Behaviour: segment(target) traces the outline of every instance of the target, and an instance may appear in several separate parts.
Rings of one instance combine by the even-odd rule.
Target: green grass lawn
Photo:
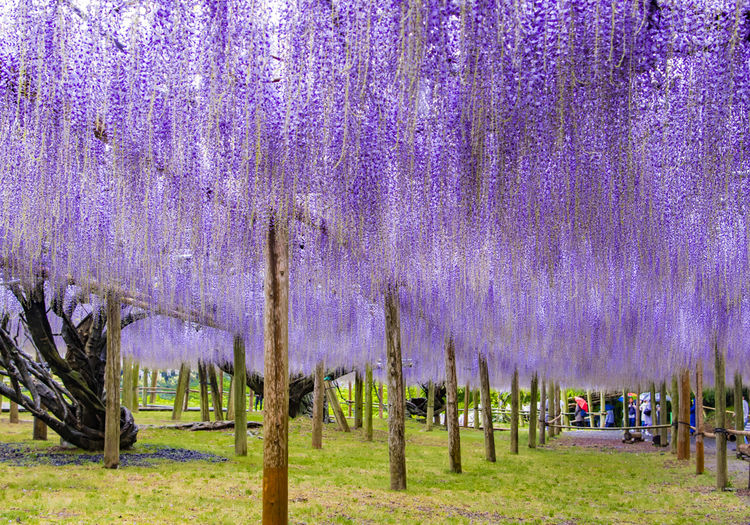
[[[713,476],[694,476],[692,466],[679,465],[669,453],[642,453],[604,452],[575,447],[529,450],[523,432],[519,456],[508,455],[509,434],[497,433],[498,463],[490,464],[483,460],[483,433],[470,429],[461,430],[463,475],[448,473],[447,434],[443,431],[424,432],[422,424],[407,422],[407,451],[408,491],[399,493],[389,491],[386,422],[375,419],[375,441],[367,444],[357,431],[342,435],[331,424],[325,430],[323,451],[310,450],[310,420],[303,418],[290,421],[289,477],[290,523],[518,523],[747,523],[750,519],[750,509],[737,493],[713,491]],[[249,456],[234,459],[232,432],[190,432],[151,428],[140,431],[138,445],[146,444],[188,448],[229,457],[229,462],[160,463],[152,467],[129,467],[110,472],[96,465],[15,467],[0,463],[0,523],[256,523],[260,522],[262,489],[262,439],[249,436]],[[59,444],[52,432],[48,444],[31,443],[31,423],[9,426],[6,415],[0,423],[0,440],[44,447]],[[169,413],[139,413],[136,420],[143,424],[168,423]],[[191,411],[183,420],[194,420],[200,415]]]

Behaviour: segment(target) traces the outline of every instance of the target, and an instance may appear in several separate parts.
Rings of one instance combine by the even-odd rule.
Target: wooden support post
[[[185,389],[185,393],[183,403],[183,411],[187,411],[188,410],[191,391],[190,390],[190,374],[188,374],[188,379],[187,388]]]
[[[222,402],[222,393],[219,384],[219,379],[217,376],[216,370],[213,364],[206,364],[206,368],[211,388],[211,397],[215,421],[222,421],[224,418]],[[223,372],[219,374],[223,377]]]
[[[558,410],[562,417],[560,419],[561,424],[568,426],[570,425],[570,419],[567,414],[568,410],[568,402],[567,389],[560,386],[559,391],[558,406]],[[558,429],[558,433],[562,433],[562,429]]]
[[[667,395],[666,384],[663,380],[660,386],[660,398],[659,402],[660,408],[658,425],[664,425],[668,424]],[[668,431],[666,427],[659,429],[660,437],[660,446],[665,447],[669,445],[668,438]]]
[[[347,405],[348,411],[348,417],[352,417],[353,406],[352,389],[352,385],[350,381],[348,384],[348,401]]]
[[[552,422],[556,416],[555,403],[555,391],[556,389],[554,381],[549,381],[548,386],[548,396],[547,401],[548,407],[547,412],[549,416],[548,419]],[[548,426],[547,429],[547,437],[551,440],[555,435],[555,428]],[[559,422],[555,423],[559,425]]]
[[[156,391],[158,379],[158,371],[159,370],[155,369],[151,371],[151,387],[150,400],[150,404],[155,404],[156,398]]]
[[[382,419],[384,418],[384,410],[383,383],[379,382],[378,386],[379,400],[379,405],[378,409],[379,413],[379,418]]]
[[[103,460],[104,467],[112,469],[119,467],[120,431],[120,368],[121,318],[121,305],[116,296],[111,292],[106,295],[107,315],[107,329],[105,375],[105,387],[106,395],[104,449]]]
[[[696,435],[695,443],[696,459],[696,474],[703,474],[704,470],[704,447],[703,424],[703,365],[701,361],[698,361],[696,369],[696,398],[695,407]]]
[[[322,449],[322,434],[324,419],[325,377],[324,365],[323,361],[319,361],[316,366],[314,380],[313,404],[312,427],[312,432],[311,443],[313,449]]]
[[[210,421],[209,397],[208,390],[208,379],[207,366],[203,361],[199,361],[198,366],[199,383],[200,393],[200,403],[201,421]]]
[[[482,411],[482,424],[484,431],[485,459],[490,462],[496,462],[496,457],[494,437],[494,430],[492,416],[492,409],[487,358],[480,353],[478,357],[478,362],[480,385],[480,399]]]
[[[589,426],[590,428],[594,428],[594,418],[593,414],[594,406],[592,402],[592,398],[591,391],[589,388],[587,391],[587,402],[589,414]]]
[[[366,441],[372,441],[373,437],[372,415],[373,405],[372,393],[374,384],[373,386],[372,366],[368,363],[365,369],[364,398],[364,432]]]
[[[468,426],[469,412],[471,392],[469,383],[467,382],[465,387],[464,402],[464,410],[463,427],[467,428]]]
[[[435,386],[433,381],[429,379],[428,386],[427,411],[426,414],[425,431],[431,431],[432,429],[434,417],[434,408]]]
[[[600,392],[600,428],[606,428],[606,398],[605,393],[602,389]]]
[[[146,407],[148,405],[149,389],[149,384],[150,374],[148,369],[143,369],[143,383],[141,401],[143,407]]]
[[[650,398],[649,401],[650,405],[652,426],[658,424],[657,414],[656,407],[656,396],[655,398],[656,390],[655,383],[651,381],[649,394]],[[653,432],[652,436],[656,436],[656,432]]]
[[[190,370],[189,366],[183,362],[180,367],[177,384],[172,416],[172,420],[179,421],[181,418],[185,396],[189,386]]]
[[[236,334],[233,343],[233,366],[234,374],[232,380],[232,387],[230,390],[230,395],[233,399],[235,428],[235,456],[247,456],[247,420],[246,397],[246,355],[244,339],[241,335]]]
[[[389,437],[388,441],[390,468],[390,490],[406,490],[405,435],[405,402],[401,342],[399,303],[398,293],[394,285],[389,285],[386,290],[384,300],[387,362],[388,372],[388,423]]]
[[[132,383],[132,408],[131,410],[134,414],[139,412],[140,405],[139,390],[139,382],[140,370],[139,363],[133,360]]]
[[[480,403],[479,401],[480,397],[480,389],[475,389],[473,393],[473,400],[474,422],[474,429],[479,430],[481,426],[479,411],[479,407]]]
[[[273,215],[269,220],[265,257],[264,300],[264,415],[263,423],[264,433],[263,446],[264,450],[263,467],[263,525],[286,525],[288,521],[288,435],[289,401],[288,346],[289,281],[288,230],[284,224],[276,224]]]
[[[641,385],[638,385],[636,394],[636,418],[635,423],[637,428],[642,426],[641,415],[641,402],[640,398],[641,390]]]
[[[621,425],[625,428],[629,426],[629,410],[628,395],[627,390],[623,390],[623,417],[622,421],[623,425]]]
[[[537,408],[538,386],[538,377],[536,372],[532,375],[530,389],[531,401],[529,415],[529,435],[528,444],[529,448],[536,448],[537,426]]]
[[[448,430],[449,444],[449,454],[450,470],[455,473],[462,473],[458,411],[458,399],[456,369],[455,350],[452,335],[447,335],[445,341],[445,359],[446,381],[446,422]]]
[[[744,421],[745,417],[743,404],[742,401],[742,377],[739,371],[736,371],[734,377],[734,389],[733,400],[735,416],[734,421],[734,429],[742,431],[744,430]]]
[[[541,387],[540,405],[539,414],[539,444],[543,446],[546,442],[545,438],[546,436],[546,427],[545,423],[547,418],[546,417],[547,410],[546,407],[547,398],[546,391],[546,381],[543,377]]]
[[[515,367],[512,378],[511,393],[511,420],[510,443],[510,454],[518,454],[519,424],[520,395],[519,388],[518,371]]]
[[[132,411],[133,401],[133,394],[132,385],[133,379],[132,375],[133,369],[133,360],[129,357],[123,357],[122,362],[122,406]]]
[[[679,383],[680,397],[679,414],[677,431],[678,451],[677,449],[678,460],[683,460],[688,461],[690,458],[690,399],[690,385],[689,370],[686,368],[680,372],[680,385]]]
[[[718,344],[718,339],[715,342],[715,394],[716,416],[716,427],[722,429],[726,428],[725,365],[725,358],[724,349],[720,350]],[[716,485],[719,490],[723,490],[727,488],[728,483],[727,448],[727,434],[724,432],[716,432]]]
[[[671,383],[671,395],[672,399],[671,408],[671,422],[672,426],[671,430],[670,451],[673,454],[677,454],[678,436],[678,424],[680,409],[680,395],[677,375],[673,375]]]
[[[234,405],[235,401],[234,388],[234,376],[230,376],[230,380],[228,400],[227,406],[226,417],[227,420],[231,421],[235,419],[235,414]]]
[[[354,411],[354,429],[362,428],[363,424],[363,382],[362,377],[359,371],[355,371],[355,388]]]
[[[349,426],[338,398],[337,390],[332,385],[329,381],[325,381],[325,388],[328,398],[329,404],[334,413],[337,425],[342,432],[350,432]]]
[[[562,395],[561,388],[557,381],[555,384],[555,416],[559,422],[556,424],[563,425],[564,423],[564,419],[562,415],[561,402]],[[555,428],[555,435],[561,434],[562,430],[561,428]]]

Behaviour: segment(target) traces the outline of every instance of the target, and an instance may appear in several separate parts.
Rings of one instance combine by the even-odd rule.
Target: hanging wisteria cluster
[[[165,366],[203,356],[229,359],[232,333],[245,334],[250,368],[262,368],[263,234],[270,212],[290,224],[290,366],[308,372],[322,358],[332,366],[384,362],[383,288],[398,286],[407,379],[420,380],[443,375],[443,337],[452,332],[458,352],[459,380],[476,377],[476,352],[486,353],[495,385],[507,384],[510,369],[591,385],[645,384],[710,357],[714,343],[727,348],[729,368],[747,369],[750,266],[750,164],[747,160],[750,99],[750,5],[744,0],[401,0],[341,2],[336,0],[12,0],[2,13],[0,48],[0,263],[5,281],[43,275],[51,285],[98,293],[113,287],[136,302],[183,319],[155,317],[125,330],[124,345],[144,361]]]

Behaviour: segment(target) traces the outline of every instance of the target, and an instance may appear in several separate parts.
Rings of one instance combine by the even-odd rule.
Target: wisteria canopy
[[[456,343],[459,381],[477,376],[477,351],[488,355],[493,384],[506,385],[515,366],[525,378],[535,371],[566,383],[594,386],[644,385],[711,357],[715,343],[727,351],[728,369],[748,372],[750,316],[750,164],[747,157],[750,101],[750,4],[743,0],[295,0],[8,0],[0,16],[0,265],[4,283],[44,276],[50,289],[89,294],[91,308],[101,308],[101,290],[113,288],[158,312],[183,312],[183,319],[156,315],[123,331],[125,350],[154,365],[170,366],[199,357],[230,359],[233,333],[245,336],[250,369],[262,369],[263,241],[269,213],[288,221],[290,232],[290,368],[309,372],[321,358],[331,366],[361,366],[385,361],[383,295],[386,286],[398,287],[406,375],[411,381],[442,377],[444,336],[451,332]],[[0,302],[11,315],[19,309],[9,292]]]

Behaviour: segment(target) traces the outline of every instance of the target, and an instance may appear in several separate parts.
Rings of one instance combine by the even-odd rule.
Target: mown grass
[[[375,443],[366,443],[357,431],[345,435],[328,426],[325,431],[323,451],[310,450],[310,420],[302,418],[290,422],[290,523],[516,523],[748,523],[750,510],[737,494],[714,492],[712,476],[694,476],[692,467],[679,465],[668,452],[641,453],[606,452],[576,448],[528,450],[523,432],[519,456],[508,455],[508,433],[497,434],[498,462],[490,465],[483,460],[483,434],[472,429],[462,430],[463,475],[448,473],[447,434],[439,430],[427,434],[417,422],[407,422],[408,491],[401,493],[389,492],[386,422],[375,419]],[[249,436],[249,456],[234,459],[232,432],[191,432],[149,428],[141,431],[139,443],[196,449],[228,457],[226,464],[205,462],[175,463],[162,462],[152,467],[129,467],[110,472],[97,465],[14,467],[0,463],[0,523],[258,523],[261,515],[262,477],[262,439]],[[0,442],[22,441],[32,447],[57,445],[52,433],[49,444],[30,443],[31,423],[10,426],[5,416],[0,423]],[[168,413],[139,413],[139,423],[167,423]],[[196,419],[198,414],[189,412],[184,419]]]

